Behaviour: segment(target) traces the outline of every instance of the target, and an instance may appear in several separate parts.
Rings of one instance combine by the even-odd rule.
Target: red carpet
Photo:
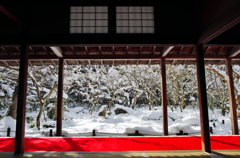
[[[124,151],[157,150],[201,150],[201,138],[198,136],[186,136],[182,137],[178,136],[179,137],[130,137],[108,138],[25,138],[25,151]],[[211,136],[211,145],[212,149],[240,149],[240,136]],[[0,152],[6,151],[14,151],[14,138],[0,138]]]

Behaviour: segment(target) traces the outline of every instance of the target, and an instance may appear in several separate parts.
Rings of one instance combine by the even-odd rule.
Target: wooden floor
[[[108,152],[25,152],[24,154],[20,155],[15,155],[14,156],[12,152],[0,152],[0,157],[3,158],[32,158],[30,157],[39,158],[158,158],[162,157],[173,158],[184,158],[182,157],[191,158],[210,158],[208,157],[217,158],[239,158],[240,156],[240,150],[215,150],[211,152],[213,153],[206,153],[202,151],[197,150],[197,151],[190,150],[178,151],[174,150],[176,151],[136,151]]]

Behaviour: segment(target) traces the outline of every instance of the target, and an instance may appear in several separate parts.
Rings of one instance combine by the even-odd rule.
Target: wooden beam
[[[159,44],[145,44],[147,43],[135,44],[128,43],[122,44],[107,44],[101,43],[83,44],[67,43],[69,44],[64,43],[66,44],[54,44],[54,46],[65,47],[72,47],[70,46],[77,47],[99,47],[97,46],[106,47],[127,47],[125,46],[134,47],[141,47],[139,46],[148,47],[152,47],[156,46],[157,47],[174,46],[179,46],[192,47],[196,44],[188,44],[190,43],[185,44],[179,43],[181,44],[165,44],[167,43]],[[29,46],[34,47],[41,47],[43,46],[48,47],[52,46],[52,44],[42,43],[38,43],[36,44],[32,44]],[[8,45],[4,44],[0,44],[0,46],[6,47],[4,46],[10,46]],[[18,46],[20,45],[13,44],[11,46]],[[216,44],[219,45],[223,45],[224,47],[224,44]],[[215,44],[208,44],[211,45],[217,45]]]
[[[214,54],[214,55],[218,55],[222,49],[224,47],[219,47],[215,53]]]
[[[231,118],[232,134],[235,135],[239,135],[238,122],[237,112],[236,105],[235,95],[234,91],[234,87],[232,71],[231,59],[229,58],[227,58],[226,61],[226,73],[228,85],[228,92],[229,96],[230,110]]]
[[[194,50],[195,52],[195,47],[193,47],[190,53],[191,54],[193,54]]]
[[[115,53],[115,48],[116,47],[112,46],[113,56]]]
[[[142,46],[140,46],[139,51],[140,56],[142,52]]]
[[[6,62],[8,61],[1,61],[4,62],[5,65],[8,66],[10,65]]]
[[[209,46],[208,46],[207,45],[204,51],[204,56],[205,54],[210,48]]]
[[[4,52],[11,55],[4,47],[1,47]]]
[[[166,71],[165,58],[162,58],[161,61],[161,82],[162,104],[162,115],[163,121],[162,119],[163,127],[163,135],[166,136],[168,135],[168,119],[167,102],[167,88],[166,75]]]
[[[152,52],[152,54],[154,54],[156,47],[157,46],[154,46]]]
[[[30,47],[29,48],[36,56],[36,52],[32,49],[34,48]]]
[[[64,72],[64,59],[60,58],[59,60],[59,64],[58,79],[58,89],[57,96],[58,94],[57,103],[57,118],[56,135],[58,136],[62,136],[62,115],[63,117],[62,113],[63,109],[62,111],[63,105],[63,88]]]
[[[24,44],[22,44],[21,47],[21,55],[19,73],[18,92],[17,112],[16,127],[15,141],[15,145],[14,154],[23,154],[24,152],[24,147],[25,129],[25,122],[26,112],[27,86],[28,67],[28,49],[29,49],[28,45]]]
[[[74,47],[71,46],[71,49],[73,53],[73,55],[76,55],[74,48]]]
[[[179,50],[178,54],[181,54],[181,50],[182,50],[184,46],[181,46]]]
[[[99,46],[99,52],[101,56],[102,51],[101,50],[101,46]]]
[[[86,45],[85,48],[84,46],[87,56],[88,54],[88,49]]]
[[[50,55],[49,51],[45,48],[47,47],[43,47],[43,48],[48,55]]]
[[[229,54],[228,57],[233,57],[237,56],[240,52],[240,47],[233,47],[235,48],[231,49],[229,53],[227,54]]]
[[[208,109],[207,98],[206,87],[206,83],[205,79],[206,79],[205,75],[205,71],[203,53],[203,45],[201,44],[196,46],[196,64],[197,70],[198,88],[198,100],[200,112],[201,129],[202,145],[202,150],[206,152],[211,152],[210,140],[209,127]]]
[[[224,15],[220,17],[209,26],[202,32],[198,41],[198,44],[202,44],[206,43],[210,41],[224,32],[234,26],[240,22],[240,12],[239,5],[240,7],[240,2],[237,2],[236,5],[235,5],[227,11]]]
[[[44,64],[42,60],[40,60],[40,61],[43,67]]]
[[[30,60],[29,61],[29,65],[32,66],[32,64]]]
[[[148,65],[152,64],[151,63],[151,60],[149,60]]]
[[[125,55],[83,55],[79,56],[79,55],[74,56],[68,55],[69,56],[64,56],[64,59],[74,59],[89,60],[93,60],[91,59],[98,60],[106,60],[121,59],[119,60],[124,59],[122,60],[127,59],[144,59],[142,60],[147,59],[145,60],[154,59],[152,60],[156,59],[160,59],[162,58],[158,55],[144,55],[146,54],[139,55],[127,54],[129,55],[123,54]],[[0,61],[2,59],[1,57]]]
[[[165,57],[171,50],[174,46],[166,46],[168,47],[164,47],[162,53],[162,57]]]
[[[240,44],[214,44],[206,43],[208,44],[204,44],[204,46],[208,46],[217,47],[240,47]]]
[[[56,46],[50,46],[50,47],[57,56],[61,58],[62,56],[63,58],[63,53],[61,48]]]
[[[54,60],[51,60],[54,66],[56,66],[56,62],[55,64]]]
[[[83,60],[114,60],[112,59],[119,60],[126,60],[124,59],[131,60],[137,59],[142,60],[160,60],[162,57],[156,54],[157,55],[144,55],[146,54],[138,55],[133,55],[128,54],[130,55],[90,55],[92,56],[86,55],[68,55],[63,57],[64,59],[69,60],[78,60],[76,59]],[[164,58],[167,60],[173,60],[177,59],[182,60],[186,59],[187,60],[196,60],[196,55],[194,54],[169,54]],[[58,60],[59,58],[54,55],[52,56],[29,56],[29,59],[34,60]],[[225,55],[204,55],[204,59],[207,60],[224,60],[228,57]],[[6,55],[2,55],[0,59],[0,61],[3,60],[8,61],[15,60],[19,60],[21,56],[17,55],[9,55],[11,56]],[[236,57],[235,57],[231,59],[240,59]]]
[[[68,65],[67,60],[64,60],[64,64],[67,65]]]
[[[173,65],[179,60],[173,60],[173,62],[171,64]]]
[[[21,52],[20,48],[18,47],[14,47],[20,52]]]
[[[9,12],[9,8],[8,10],[1,2],[0,4],[0,11],[4,14],[9,18],[15,22],[19,24],[23,24],[10,10]]]
[[[182,51],[183,46],[181,46],[178,52],[179,56],[181,53],[181,49]],[[171,63],[174,64],[179,60],[175,60]]]

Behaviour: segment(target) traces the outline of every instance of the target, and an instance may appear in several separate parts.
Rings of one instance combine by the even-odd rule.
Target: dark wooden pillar
[[[63,87],[64,71],[64,62],[62,58],[60,58],[59,61],[59,70],[58,75],[59,73],[58,78],[58,91],[57,108],[57,124],[56,135],[58,136],[62,136],[62,117],[63,113],[62,115],[63,99]]]
[[[165,58],[162,58],[161,61],[161,76],[162,80],[161,82],[162,100],[162,104],[163,122],[162,121],[163,125],[163,135],[166,136],[168,135],[168,115],[167,111],[168,113],[167,108],[167,92],[166,88],[167,90],[166,81],[166,73]]]
[[[19,76],[19,81],[18,86],[19,86],[18,90],[18,94],[17,113],[16,128],[15,143],[15,147],[14,154],[20,154],[24,153],[24,145],[25,129],[25,125],[26,107],[26,102],[27,84],[28,66],[28,45],[24,44],[22,44],[21,47],[20,61]]]
[[[226,71],[228,86],[229,99],[230,107],[231,118],[232,132],[233,135],[239,135],[238,125],[238,121],[236,107],[236,103],[234,89],[233,77],[232,72],[231,60],[232,59],[228,58],[226,60]]]
[[[202,145],[202,150],[206,152],[211,152],[210,140],[209,125],[208,109],[207,100],[206,85],[205,72],[204,57],[203,46],[204,45],[200,44],[196,46],[196,62],[197,70],[198,88],[198,100],[200,112],[201,129]]]

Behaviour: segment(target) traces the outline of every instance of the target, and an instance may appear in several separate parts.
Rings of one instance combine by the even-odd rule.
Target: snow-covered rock
[[[115,105],[115,109],[119,108],[127,111],[129,115],[130,114],[132,114],[136,111],[131,108],[125,107],[121,105],[117,104]]]

